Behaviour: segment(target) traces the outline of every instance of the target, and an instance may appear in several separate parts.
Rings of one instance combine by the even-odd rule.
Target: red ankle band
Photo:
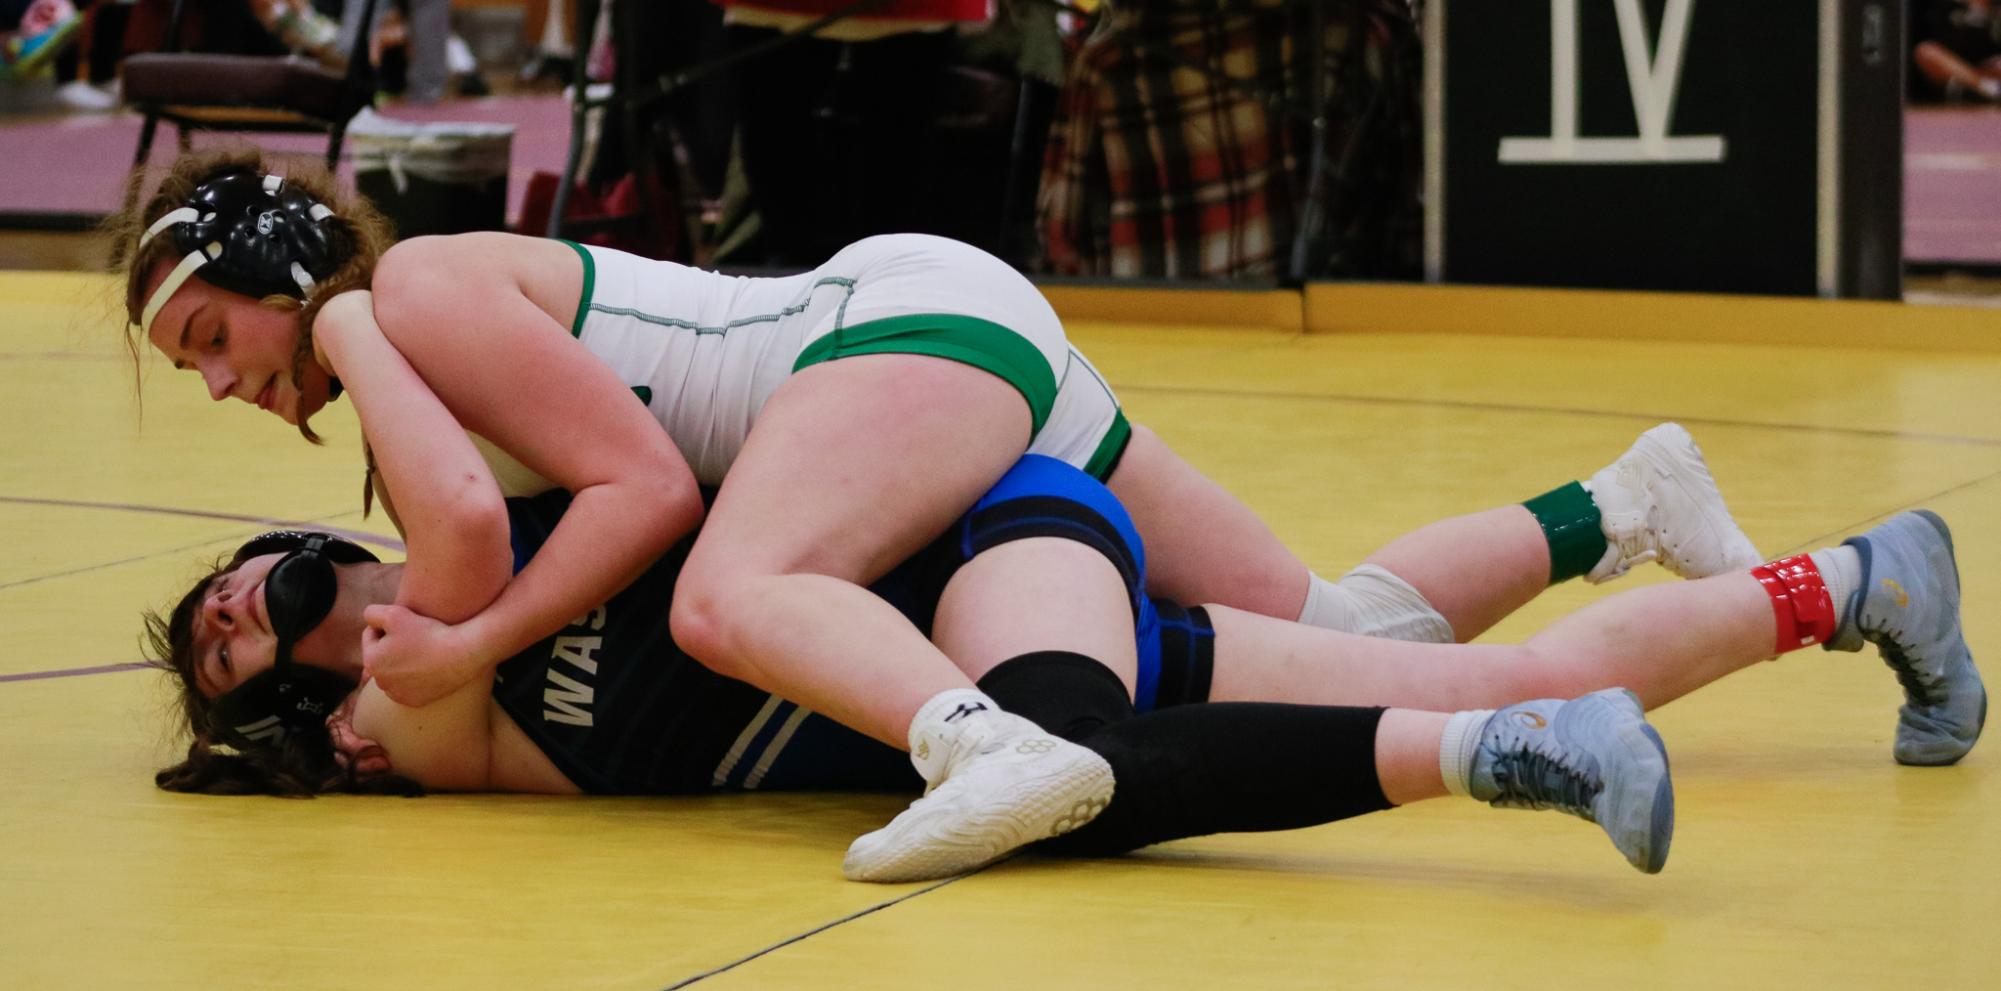
[[[1750,571],[1771,598],[1777,622],[1776,647],[1780,654],[1824,642],[1835,634],[1838,618],[1822,577],[1809,555],[1800,555],[1759,566]]]

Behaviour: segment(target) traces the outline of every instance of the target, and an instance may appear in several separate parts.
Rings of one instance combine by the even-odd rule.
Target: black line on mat
[[[370,542],[400,550],[406,549],[400,540],[325,525],[324,520],[347,516],[349,511],[301,521],[132,504],[87,502],[83,501],[0,496],[0,504],[43,505],[65,508],[101,509],[174,515],[252,523],[275,528],[316,528],[351,539]],[[0,583],[0,590],[66,577],[179,552],[217,542],[218,537],[203,540],[127,558],[95,564],[60,572]]]
[[[1388,406],[1436,408],[1486,412],[1534,413],[1636,420],[1656,423],[1670,421],[1686,424],[1843,435],[1868,438],[1935,442],[2001,449],[2001,438],[1992,439],[1945,434],[1917,433],[1892,430],[1823,426],[1807,424],[1765,422],[1669,414],[1433,399],[1416,399],[1305,392],[1279,392],[1210,388],[1140,385],[1113,383],[1118,392],[1238,398],[1298,400]]]
[[[735,961],[689,977],[666,987],[663,991],[675,991],[730,970],[787,946],[796,943],[830,929],[938,889],[973,875],[967,874],[945,880],[829,922],[766,947]]]
[[[0,504],[37,505],[64,508],[96,509],[181,516],[258,524],[275,527],[294,527],[312,525],[348,539],[373,543],[401,551],[407,550],[400,540],[360,531],[324,526],[322,520],[348,515],[351,510],[305,521],[142,504],[10,496],[0,496]]]

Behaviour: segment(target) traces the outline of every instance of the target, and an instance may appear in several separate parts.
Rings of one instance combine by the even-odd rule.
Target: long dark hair
[[[279,745],[234,752],[201,734],[193,740],[183,761],[155,773],[156,786],[169,791],[218,795],[268,795],[284,797],[311,797],[324,793],[382,794],[415,797],[425,792],[416,780],[390,772],[359,773],[340,759],[328,733],[323,730],[317,733],[297,731],[287,733]]]
[[[155,774],[156,785],[168,791],[229,795],[256,794],[306,798],[321,793],[420,795],[424,790],[416,780],[389,772],[357,772],[350,760],[343,760],[325,727],[286,733],[278,744],[238,750],[216,740],[208,728],[212,701],[201,693],[194,673],[198,659],[194,643],[194,630],[204,596],[212,583],[235,568],[228,562],[218,562],[164,614],[145,611],[142,641],[148,664],[172,676],[178,688],[179,733],[192,739],[184,760]]]

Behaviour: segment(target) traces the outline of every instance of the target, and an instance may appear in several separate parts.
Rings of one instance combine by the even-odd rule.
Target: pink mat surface
[[[0,119],[0,213],[104,214],[119,208],[122,178],[137,146],[140,118],[129,113]],[[457,121],[514,124],[509,189],[509,218],[516,216],[528,177],[537,171],[561,172],[567,146],[569,127],[568,106],[558,95],[463,100],[429,106],[395,106],[383,111],[383,116],[417,122]],[[197,134],[194,141],[198,148],[212,143],[252,141],[268,149],[317,156],[324,153],[325,137],[316,135]],[[152,163],[161,166],[171,161],[177,146],[172,126],[162,125],[153,144]],[[351,169],[344,161],[340,173],[351,181]]]
[[[1987,265],[2001,264],[2001,108],[1917,108],[1906,113],[1905,182],[1905,259],[1920,262],[1965,262]]]

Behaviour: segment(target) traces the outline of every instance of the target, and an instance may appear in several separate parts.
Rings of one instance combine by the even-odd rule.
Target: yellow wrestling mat
[[[135,669],[138,608],[166,603],[211,558],[280,520],[389,535],[386,521],[359,518],[360,454],[351,411],[338,404],[319,419],[329,445],[315,450],[276,420],[214,405],[155,360],[140,409],[106,283],[91,276],[0,274],[0,853],[0,988],[952,988],[2001,988],[2001,953],[1985,941],[2001,911],[2001,772],[1992,740],[1954,769],[1899,768],[1889,757],[1899,687],[1875,656],[1803,652],[1732,678],[1658,713],[1679,784],[1677,844],[1663,875],[1637,874],[1589,824],[1447,800],[1309,831],[1187,840],[1108,862],[1014,861],[950,883],[882,887],[841,880],[844,845],[901,807],[895,797],[733,796],[694,800],[554,800],[518,797],[235,799],[159,793],[150,774],[172,758],[165,679]],[[1906,507],[1931,506],[1954,524],[1967,595],[1967,636],[1994,676],[2001,620],[1985,602],[2001,585],[2001,350],[1879,349],[1734,343],[1701,327],[1628,340],[1496,335],[1496,321],[1534,322],[1489,297],[1405,288],[1403,300],[1456,301],[1414,328],[1354,306],[1384,296],[1338,294],[1318,316],[1259,293],[1164,308],[1210,326],[1118,323],[1122,296],[1097,294],[1071,332],[1120,390],[1130,412],[1251,503],[1323,574],[1337,574],[1390,537],[1439,517],[1524,499],[1597,469],[1655,421],[1674,417],[1694,430],[1744,527],[1769,556],[1818,546]],[[1495,633],[1511,640],[1606,591],[1574,583],[1555,590]],[[1907,310],[1804,303],[1806,323],[1839,315],[1893,341]],[[1665,325],[1741,309],[1716,297],[1620,303]]]

